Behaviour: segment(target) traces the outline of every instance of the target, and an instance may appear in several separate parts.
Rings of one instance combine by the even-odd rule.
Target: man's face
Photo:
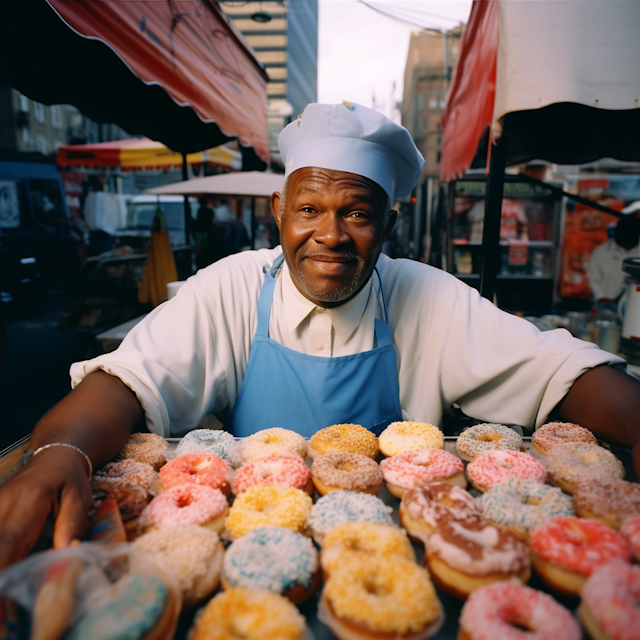
[[[369,279],[379,256],[384,240],[393,227],[397,215],[393,211],[385,226],[386,194],[380,187],[368,179],[355,174],[313,167],[298,169],[289,176],[284,210],[280,212],[280,193],[273,194],[271,204],[279,229],[284,256],[295,284],[304,296],[319,306],[332,307],[347,301],[359,291]]]

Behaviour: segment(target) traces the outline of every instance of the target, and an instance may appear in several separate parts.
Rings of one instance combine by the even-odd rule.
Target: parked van
[[[79,267],[78,241],[72,235],[70,223],[72,219],[66,204],[62,182],[55,164],[41,161],[36,162],[16,157],[2,156],[0,160],[0,290],[4,299],[17,298],[28,300],[38,297],[48,287],[60,281],[72,279],[77,275]]]

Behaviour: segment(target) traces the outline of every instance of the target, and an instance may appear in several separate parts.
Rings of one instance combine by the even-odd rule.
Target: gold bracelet
[[[76,451],[82,455],[86,461],[88,465],[89,474],[89,478],[92,476],[93,472],[92,462],[87,454],[79,448],[73,445],[66,443],[51,443],[42,446],[37,449],[31,455],[23,457],[23,464],[27,463],[29,459],[41,452],[52,447],[60,446],[65,447],[72,449]]]

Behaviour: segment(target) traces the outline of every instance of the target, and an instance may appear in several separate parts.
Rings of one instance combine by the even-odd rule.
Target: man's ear
[[[386,225],[384,232],[383,240],[387,239],[393,229],[398,217],[398,212],[395,210],[391,210],[387,213],[389,213],[389,218]]]
[[[271,194],[270,204],[272,213],[276,221],[279,231],[281,224],[281,219],[280,206],[281,196],[280,192],[275,192]]]

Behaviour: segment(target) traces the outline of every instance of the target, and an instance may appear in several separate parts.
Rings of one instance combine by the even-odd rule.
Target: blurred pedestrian
[[[625,274],[622,269],[622,263],[624,259],[632,257],[640,257],[640,220],[634,215],[630,214],[622,217],[616,226],[613,237],[596,248],[592,253],[589,265],[589,282],[593,295],[596,307],[600,310],[608,309],[617,312],[618,301],[624,289]]]

